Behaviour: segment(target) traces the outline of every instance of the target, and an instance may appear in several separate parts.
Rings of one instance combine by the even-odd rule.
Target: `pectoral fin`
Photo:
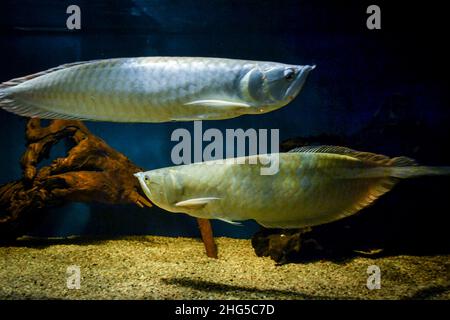
[[[171,121],[177,122],[178,121],[187,121],[206,120],[224,119],[224,114],[222,113],[209,113],[207,114],[201,114],[189,116],[183,116],[171,117]]]
[[[251,107],[250,105],[245,103],[237,102],[222,100],[195,100],[197,101],[192,101],[184,104],[187,105],[204,106],[215,107],[219,107],[226,108],[231,110],[243,108]]]
[[[207,197],[203,198],[198,198],[190,199],[178,202],[174,205],[177,207],[180,207],[188,209],[198,209],[202,208],[208,204],[209,203],[215,200],[219,200],[221,198],[213,197]]]
[[[245,103],[221,100],[196,100],[185,103],[184,106],[189,106],[186,109],[187,114],[179,114],[170,118],[173,121],[182,121],[205,120],[215,120],[226,119],[235,117],[248,112],[241,111],[251,107],[251,105]]]

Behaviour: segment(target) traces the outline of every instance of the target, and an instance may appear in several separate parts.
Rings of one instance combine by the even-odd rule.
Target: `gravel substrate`
[[[270,258],[260,258],[255,255],[249,240],[241,240],[226,238],[216,238],[219,249],[219,259],[210,259],[205,256],[202,242],[196,239],[147,236],[143,237],[130,237],[112,240],[98,240],[77,238],[62,240],[23,240],[13,246],[0,246],[0,299],[409,299],[450,299],[450,256],[397,256],[377,258],[352,258],[343,262],[323,261],[277,266]],[[367,267],[375,264],[381,269],[381,289],[367,290]],[[80,289],[67,289],[67,266],[79,265],[81,273]]]

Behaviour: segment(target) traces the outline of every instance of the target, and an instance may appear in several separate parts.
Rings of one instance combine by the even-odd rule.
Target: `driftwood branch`
[[[218,258],[217,251],[217,247],[214,240],[210,221],[207,219],[198,218],[197,220],[199,227],[201,233],[202,239],[204,243],[207,256],[213,258]]]
[[[27,123],[26,132],[27,148],[21,160],[23,171],[23,179],[0,186],[0,239],[12,239],[22,235],[27,232],[38,216],[38,210],[48,207],[60,205],[68,201],[85,202],[97,202],[109,204],[133,204],[143,207],[152,205],[142,193],[137,179],[133,179],[133,174],[142,170],[122,154],[110,147],[101,139],[93,135],[82,122],[77,121],[57,120],[52,121],[47,127],[42,127],[39,119],[32,119]],[[56,159],[49,165],[38,169],[38,165],[44,158],[48,158],[51,148],[57,143],[64,139],[72,145],[66,157]],[[217,258],[217,253],[209,221],[198,219],[198,223],[208,256]]]

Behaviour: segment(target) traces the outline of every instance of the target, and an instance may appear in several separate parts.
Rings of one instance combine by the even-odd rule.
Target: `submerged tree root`
[[[39,217],[39,211],[45,208],[64,204],[68,201],[83,202],[98,202],[108,204],[132,204],[142,207],[151,207],[152,205],[142,193],[138,181],[132,175],[142,170],[122,154],[110,147],[101,139],[92,134],[81,121],[55,120],[43,128],[39,119],[32,119],[27,123],[26,132],[26,138],[27,148],[20,162],[23,169],[23,176],[21,180],[11,182],[0,186],[0,238],[6,240],[14,239],[26,233]],[[217,251],[212,234],[211,226],[209,220],[199,219],[198,222],[208,257],[217,258]],[[51,148],[61,140],[65,140],[72,145],[66,157],[56,159],[49,165],[38,168],[39,164],[44,158],[48,158]]]

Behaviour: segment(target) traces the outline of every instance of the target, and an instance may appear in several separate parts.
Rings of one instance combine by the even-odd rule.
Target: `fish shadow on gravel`
[[[20,238],[16,240],[2,241],[0,243],[0,247],[22,247],[38,249],[44,249],[56,245],[77,245],[81,246],[86,245],[96,245],[104,243],[110,240],[115,240],[118,238],[108,237],[83,237],[79,236],[63,237],[53,237],[49,238],[35,237],[30,237],[26,236]]]
[[[418,291],[413,295],[410,297],[404,299],[408,300],[422,300],[434,298],[441,299],[449,299],[445,297],[445,296],[449,294],[450,290],[450,284],[446,285],[439,285],[427,288],[422,289]]]
[[[56,245],[76,245],[80,246],[93,245],[102,245],[109,241],[113,241],[120,240],[124,241],[144,243],[152,245],[157,245],[161,244],[161,240],[156,239],[143,235],[125,235],[115,236],[109,235],[95,236],[89,235],[91,236],[79,236],[57,237],[42,237],[24,236],[15,240],[4,240],[0,241],[0,247],[22,247],[40,249],[44,249]]]
[[[317,299],[322,300],[335,299],[343,299],[350,300],[358,298],[315,295],[307,294],[298,292],[294,292],[286,290],[270,289],[260,289],[256,287],[248,287],[236,285],[225,284],[201,280],[186,278],[170,278],[160,280],[165,284],[189,288],[195,290],[207,292],[222,293],[229,296],[234,296],[238,295],[247,299],[256,293],[258,299],[264,298],[271,299],[291,299],[306,300]]]

